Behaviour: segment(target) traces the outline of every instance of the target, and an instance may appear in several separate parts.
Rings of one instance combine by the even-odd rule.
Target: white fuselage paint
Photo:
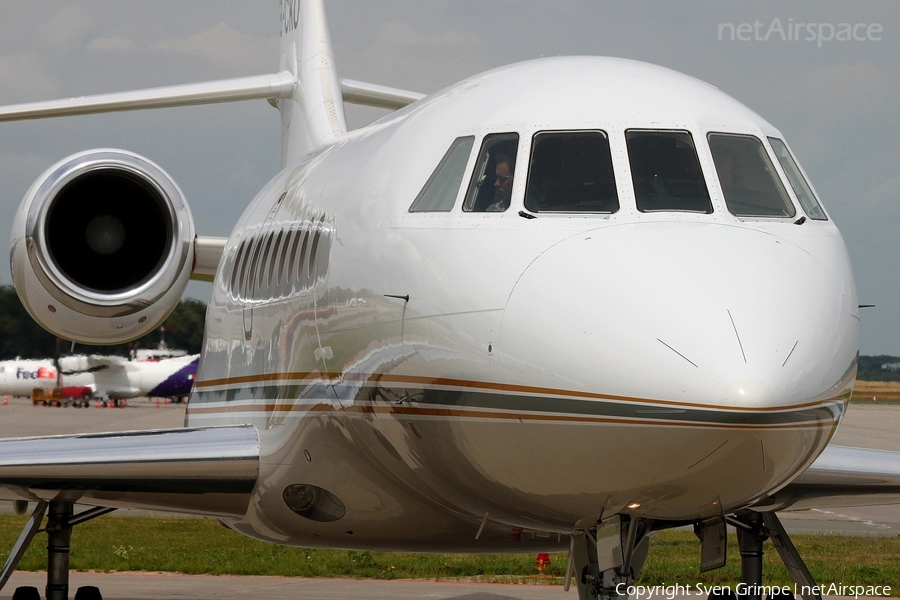
[[[57,384],[57,371],[52,360],[15,359],[0,362],[0,394],[10,396],[30,396],[35,388],[46,390],[51,388]]]
[[[156,361],[132,361],[119,357],[83,356],[77,355],[61,357],[59,364],[63,373],[59,376],[54,359],[18,359],[0,362],[0,395],[31,397],[33,389],[38,388],[47,391],[55,386],[91,388],[94,396],[105,398],[131,398],[147,396],[168,379],[190,365],[198,355],[177,357]],[[191,384],[187,382],[180,393],[186,393]]]
[[[283,170],[253,201],[231,235],[216,277],[207,315],[206,343],[187,415],[187,425],[255,424],[261,433],[261,473],[246,517],[228,525],[262,539],[307,546],[475,551],[526,549],[529,535],[543,544],[606,515],[625,512],[649,518],[691,520],[732,512],[784,485],[809,465],[827,444],[842,416],[855,375],[859,317],[855,287],[842,237],[831,220],[807,220],[787,219],[737,219],[725,206],[706,138],[709,131],[783,137],[759,116],[709,85],[669,70],[627,60],[575,57],[527,62],[476,76],[351,134]],[[621,209],[612,215],[522,215],[529,148],[536,131],[603,130],[609,137]],[[712,214],[637,211],[623,132],[632,128],[690,131],[713,204]],[[484,135],[517,131],[520,141],[510,209],[502,213],[465,213],[459,208]],[[476,139],[454,210],[441,213],[411,213],[407,210],[454,139],[470,134]],[[346,504],[346,516],[330,523],[294,515],[281,498],[286,485],[318,485]]]

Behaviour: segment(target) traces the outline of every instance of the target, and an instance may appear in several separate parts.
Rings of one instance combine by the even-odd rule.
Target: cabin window
[[[784,142],[777,138],[769,137],[768,139],[783,170],[801,206],[809,218],[815,220],[827,220],[825,213],[808,183]]]
[[[540,132],[534,136],[525,199],[525,207],[532,212],[589,213],[612,213],[618,211],[619,205],[608,138],[603,131],[584,131],[580,132]]]
[[[408,212],[446,212],[452,210],[464,176],[466,166],[474,141],[474,136],[459,137],[453,142],[410,207]]]
[[[709,133],[708,137],[710,149],[714,160],[720,184],[728,210],[737,217],[793,217],[796,212],[767,152],[761,141],[756,136],[714,133]]]
[[[464,211],[477,212],[503,212],[510,206],[511,194],[515,174],[516,158],[519,136],[515,133],[486,135],[477,159],[475,168],[463,206]]]
[[[691,135],[688,131],[627,130],[626,138],[637,209],[642,212],[675,211],[712,213],[712,205]]]

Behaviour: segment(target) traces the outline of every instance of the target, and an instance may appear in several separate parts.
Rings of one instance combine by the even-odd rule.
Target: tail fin
[[[282,121],[282,163],[286,164],[316,148],[335,139],[347,131],[344,115],[340,82],[338,78],[324,11],[322,0],[281,0],[281,59],[280,69],[289,71],[296,77],[296,83],[292,96],[277,101]]]
[[[200,83],[186,84],[0,107],[0,122],[17,120],[228,102],[255,99],[267,99],[279,108],[282,121],[282,160],[285,165],[316,148],[335,140],[347,131],[343,109],[343,101],[388,109],[398,109],[421,99],[424,94],[353,80],[338,80],[322,0],[281,0],[281,69],[276,73]]]

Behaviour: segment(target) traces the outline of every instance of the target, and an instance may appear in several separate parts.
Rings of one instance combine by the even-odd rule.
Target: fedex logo
[[[31,371],[18,366],[16,375],[17,379],[56,379],[56,372],[54,369],[46,367],[39,367],[36,371]]]

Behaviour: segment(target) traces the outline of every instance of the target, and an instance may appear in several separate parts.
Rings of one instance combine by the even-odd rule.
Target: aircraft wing
[[[4,439],[0,440],[0,500],[50,501],[63,500],[104,507],[162,510],[217,516],[243,516],[258,477],[260,448],[257,430],[252,425],[221,427],[195,428]]]
[[[129,362],[126,358],[118,356],[109,356],[91,355],[86,357],[85,358],[89,369],[106,368],[118,368],[125,369],[129,363]]]
[[[88,372],[94,372],[107,369],[120,369],[124,371],[129,362],[126,358],[115,356],[87,355],[72,355],[59,358],[59,364],[63,375],[73,375]]]
[[[787,486],[759,502],[754,508],[762,510],[798,510],[802,509],[900,504],[900,452],[841,446],[828,446],[810,467]]]

